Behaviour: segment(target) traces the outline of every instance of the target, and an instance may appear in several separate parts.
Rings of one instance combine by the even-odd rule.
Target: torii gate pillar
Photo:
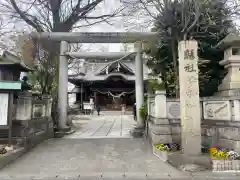
[[[65,53],[68,52],[68,48],[69,46],[67,42],[62,40],[60,48],[59,68],[59,81],[58,92],[58,96],[59,104],[58,102],[59,118],[59,129],[64,130],[69,130],[69,128],[67,125],[67,118],[68,100],[68,59]]]
[[[144,102],[144,93],[143,68],[142,48],[142,42],[137,42],[134,44],[135,48],[136,55],[135,60],[135,64],[136,68],[135,73],[135,87],[136,105],[137,123],[137,128],[143,128],[144,126],[144,121],[142,117],[140,115],[139,109],[141,108]]]

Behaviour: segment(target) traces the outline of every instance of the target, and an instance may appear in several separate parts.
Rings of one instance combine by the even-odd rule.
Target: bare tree
[[[101,10],[101,6],[106,2],[103,0],[85,0],[87,1],[79,0],[30,0],[26,1],[20,0],[2,0],[0,3],[0,10],[1,14],[9,18],[11,22],[21,21],[25,22],[31,29],[40,32],[66,32],[73,31],[77,28],[90,26],[101,22],[108,23],[111,18],[116,17],[124,9],[121,7],[112,8],[111,12],[103,12],[104,6]],[[54,103],[52,110],[54,113],[52,114],[55,122],[57,117],[56,111],[57,105],[57,95],[56,91],[58,84],[58,59],[60,44],[56,42],[50,42],[46,40],[41,40],[43,41],[34,42],[35,46],[35,50],[36,69],[34,77],[37,83],[41,89],[42,93],[48,93],[52,92]]]
[[[113,10],[113,12],[106,14],[99,13],[99,15],[94,15],[94,11],[105,1],[103,0],[90,0],[86,1],[78,0],[32,0],[26,1],[6,0],[1,1],[2,12],[5,14],[14,19],[23,20],[37,31],[40,32],[48,31],[49,32],[67,32],[77,27],[84,27],[92,25],[98,23],[103,22],[107,22],[111,18],[115,16],[120,12],[121,12],[122,8],[118,8]],[[78,22],[81,21],[81,23]]]
[[[19,32],[8,27],[9,24],[6,22],[5,22],[4,18],[0,17],[0,51],[4,51],[6,50],[10,51],[14,51],[15,47],[15,37],[22,32]],[[6,43],[7,42],[9,43]]]
[[[12,21],[23,21],[30,27],[38,32],[66,32],[73,31],[77,28],[85,27],[93,25],[102,22],[109,23],[110,19],[117,16],[123,9],[123,7],[117,7],[112,9],[110,13],[99,12],[104,4],[105,0],[90,0],[86,1],[78,0],[30,0],[26,1],[18,0],[20,1],[12,0],[2,0],[0,3],[1,14],[7,17]],[[56,56],[56,54],[59,54],[59,43],[50,42],[46,41],[41,41],[42,47],[51,52],[50,56]]]
[[[104,22],[108,23],[111,17],[116,17],[123,9],[123,7],[119,7],[113,8],[111,12],[107,13],[97,12],[105,1],[103,0],[90,0],[86,1],[78,0],[28,0],[30,1],[2,0],[0,4],[2,14],[8,17],[12,20],[19,20],[23,21],[32,28],[39,32],[68,32],[73,30],[77,28],[89,26],[99,23]],[[45,40],[36,42],[35,43],[36,49],[41,43],[41,48],[39,49],[44,49],[45,55],[47,54],[48,57],[44,56],[43,60],[44,59],[48,58],[51,63],[46,63],[50,65],[54,64],[55,68],[57,67],[58,63],[56,56],[58,56],[59,52],[59,43],[51,42]]]

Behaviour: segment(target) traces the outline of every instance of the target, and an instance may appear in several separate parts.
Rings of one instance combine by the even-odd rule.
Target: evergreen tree
[[[200,92],[200,96],[210,96],[217,91],[217,88],[224,76],[224,68],[219,65],[219,61],[223,60],[223,51],[218,51],[212,47],[228,35],[228,29],[234,27],[233,23],[230,16],[231,14],[231,10],[223,0],[204,1],[200,1],[199,10],[200,14],[197,22],[189,33],[188,35],[188,39],[194,39],[198,41],[199,47],[198,56],[199,54],[199,72]],[[154,73],[158,74],[161,73],[163,81],[165,82],[166,89],[169,96],[176,96],[176,87],[178,84],[178,79],[176,71],[179,71],[174,67],[178,67],[174,63],[174,56],[177,60],[177,46],[179,41],[184,39],[182,31],[184,22],[183,14],[185,8],[182,1],[174,1],[167,5],[169,6],[163,8],[163,12],[159,14],[158,19],[157,17],[153,31],[157,31],[161,34],[161,38],[159,40],[157,48],[157,52],[152,55],[148,62],[149,67],[153,69]],[[194,17],[189,17],[188,21],[194,21]],[[190,15],[194,16],[194,12]]]

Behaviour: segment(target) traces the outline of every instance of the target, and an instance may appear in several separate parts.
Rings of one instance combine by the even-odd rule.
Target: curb
[[[17,149],[13,151],[8,154],[4,155],[5,156],[0,157],[0,170],[7,166],[9,164],[14,161],[26,152],[27,151],[23,148],[18,148],[20,149]]]
[[[230,172],[194,172],[190,173],[193,178],[197,180],[200,179],[198,180],[209,179],[213,180],[218,179],[224,179],[229,180],[233,179],[235,180],[240,179],[240,173]]]

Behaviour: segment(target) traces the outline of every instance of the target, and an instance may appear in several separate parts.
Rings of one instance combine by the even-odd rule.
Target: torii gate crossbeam
[[[68,52],[64,54],[72,58],[84,59],[93,60],[111,60],[119,59],[124,57],[127,58],[131,58],[131,59],[135,58],[135,52],[100,52],[102,53],[96,52]]]
[[[34,38],[41,39],[47,39],[55,41],[65,41],[69,43],[133,43],[139,41],[149,42],[153,42],[157,40],[157,33],[155,32],[79,32],[56,32],[52,33],[48,32],[45,32],[41,33],[33,33],[30,35]]]

